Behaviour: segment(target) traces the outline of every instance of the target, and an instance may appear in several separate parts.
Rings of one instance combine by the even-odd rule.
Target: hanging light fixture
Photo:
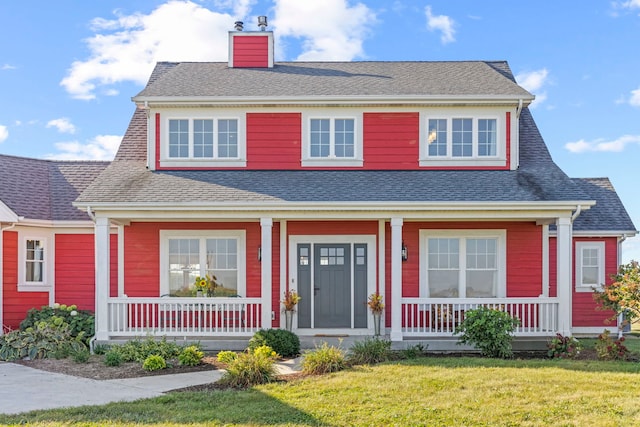
[[[408,259],[408,249],[404,242],[403,240],[401,250],[402,261],[407,261]]]

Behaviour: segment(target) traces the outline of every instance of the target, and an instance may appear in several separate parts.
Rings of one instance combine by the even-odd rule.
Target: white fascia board
[[[0,222],[14,223],[19,221],[20,217],[4,203],[0,200]]]
[[[385,202],[349,202],[319,203],[307,202],[285,203],[281,202],[241,203],[220,203],[213,205],[203,205],[199,203],[184,203],[179,205],[155,204],[132,204],[122,205],[91,203],[97,217],[102,216],[117,219],[145,218],[162,219],[176,218],[177,213],[181,219],[229,218],[230,214],[235,218],[255,218],[261,216],[267,216],[284,218],[305,217],[364,218],[377,219],[381,217],[398,216],[408,219],[437,219],[450,218],[475,220],[482,219],[516,219],[527,220],[545,218],[569,217],[579,204],[586,210],[595,203],[589,201],[577,201],[573,202],[552,202],[542,203],[520,202],[489,203],[471,202],[417,202],[407,203]]]
[[[141,108],[147,108],[177,106],[242,105],[268,104],[273,105],[337,105],[400,104],[429,105],[435,104],[440,105],[457,105],[464,104],[477,105],[498,104],[517,105],[522,99],[524,107],[528,105],[534,100],[534,96],[506,95],[406,95],[402,96],[396,95],[383,96],[379,95],[361,95],[337,96],[231,96],[137,96],[131,99]]]
[[[19,222],[21,226],[37,227],[52,228],[93,228],[94,224],[91,220],[60,221],[40,220],[34,219],[25,219]]]
[[[573,230],[571,234],[575,237],[621,237],[630,238],[638,234],[638,231],[634,230],[633,231],[625,230],[627,231],[619,230]],[[552,236],[556,236],[556,230],[550,230],[549,235]]]

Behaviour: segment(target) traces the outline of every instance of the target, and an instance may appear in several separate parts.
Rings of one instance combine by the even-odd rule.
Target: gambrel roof
[[[110,162],[88,161],[55,161],[34,159],[4,155],[0,155],[0,200],[18,216],[30,219],[54,221],[83,220],[89,220],[87,214],[74,207],[72,203],[87,186],[108,166]]]

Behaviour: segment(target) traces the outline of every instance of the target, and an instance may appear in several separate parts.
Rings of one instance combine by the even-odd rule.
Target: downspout
[[[90,206],[87,206],[87,213],[90,218],[94,223],[96,222],[96,218],[94,212],[93,214],[92,210]]]
[[[95,333],[94,336],[90,339],[89,344],[89,349],[92,355],[93,353],[94,355],[94,350],[96,338],[96,337]],[[95,215],[92,211],[91,207],[87,205],[87,209],[86,211],[88,215],[95,225],[96,219]],[[95,230],[94,232],[94,239],[95,237]]]
[[[4,231],[9,230],[15,227],[18,224],[14,222],[10,225],[6,227],[0,227],[0,336],[4,335],[3,310],[3,271],[4,273],[3,264],[3,235]]]
[[[576,210],[572,216],[571,219],[572,224],[575,220],[580,214],[582,209],[581,205],[578,205]]]
[[[622,249],[622,243],[626,240],[627,236],[626,235],[622,235],[618,240],[617,255],[617,264],[619,267],[622,263],[622,259],[621,255]],[[621,327],[621,326],[624,320],[624,315],[623,313],[619,313],[617,317],[618,333],[618,338],[622,338],[623,336],[623,329],[625,328]]]
[[[519,119],[523,108],[523,99],[519,99],[518,108],[517,106],[516,113],[516,119]]]

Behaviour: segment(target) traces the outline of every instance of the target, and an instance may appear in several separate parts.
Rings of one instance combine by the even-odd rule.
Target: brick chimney
[[[258,16],[258,25],[261,31],[243,31],[244,23],[239,21],[235,23],[235,31],[229,31],[229,57],[228,66],[231,68],[273,68],[273,31],[265,31],[267,24],[267,16]]]

